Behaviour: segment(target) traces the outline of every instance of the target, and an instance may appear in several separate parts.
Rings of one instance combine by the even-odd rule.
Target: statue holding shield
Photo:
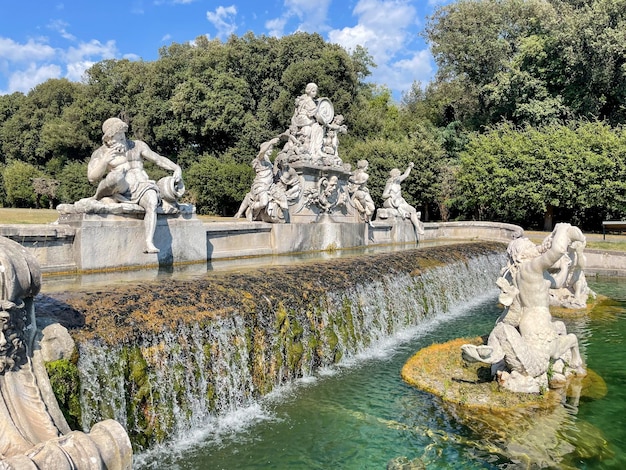
[[[327,98],[317,98],[318,88],[315,83],[308,83],[305,89],[305,93],[295,100],[295,109],[291,121],[290,131],[303,148],[301,153],[308,154],[308,160],[315,164],[342,166],[342,162],[336,158],[330,160],[325,149],[330,145],[325,140],[331,139],[336,150],[336,136],[327,134],[330,128],[335,135],[339,129],[340,133],[346,133],[346,128],[341,121],[338,125],[333,121],[335,117],[333,103]]]

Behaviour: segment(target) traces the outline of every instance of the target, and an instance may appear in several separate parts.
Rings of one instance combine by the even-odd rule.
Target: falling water
[[[82,427],[87,430],[92,424],[105,418],[113,418],[125,424],[136,448],[140,450],[182,435],[200,427],[212,418],[252,406],[262,396],[295,379],[310,376],[323,367],[352,360],[407,330],[418,328],[425,320],[445,316],[455,307],[485,292],[495,292],[494,281],[504,261],[504,254],[493,251],[470,259],[458,260],[417,272],[390,272],[376,279],[356,280],[349,287],[333,289],[298,306],[288,305],[267,298],[267,310],[252,315],[236,310],[206,321],[186,323],[180,321],[176,328],[167,328],[157,333],[145,333],[121,344],[105,345],[99,339],[80,343],[78,364],[81,386]]]

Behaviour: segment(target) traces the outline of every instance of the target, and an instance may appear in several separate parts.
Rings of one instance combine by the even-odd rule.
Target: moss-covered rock
[[[441,398],[443,407],[455,418],[474,431],[486,444],[485,449],[491,453],[501,454],[527,468],[575,468],[576,459],[581,457],[579,442],[584,441],[584,458],[604,458],[612,455],[607,442],[599,429],[577,419],[563,404],[569,395],[576,394],[575,403],[582,397],[596,398],[606,392],[606,386],[601,378],[590,369],[585,378],[572,378],[569,386],[559,391],[550,390],[541,394],[515,393],[500,387],[492,380],[489,368],[479,364],[467,364],[462,360],[460,346],[468,343],[479,345],[484,343],[484,337],[456,339],[443,344],[434,344],[419,351],[407,361],[401,372],[402,378],[410,385]]]
[[[80,381],[78,368],[75,361],[76,360],[60,359],[45,364],[53,390],[60,408],[67,422],[71,429],[77,430],[81,429]]]

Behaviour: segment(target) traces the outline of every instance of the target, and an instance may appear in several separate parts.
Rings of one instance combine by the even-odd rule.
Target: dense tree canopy
[[[375,64],[362,46],[350,53],[315,34],[299,33],[279,38],[252,35],[232,36],[225,42],[200,36],[192,43],[170,45],[161,49],[156,61],[105,60],[90,67],[83,83],[51,79],[29,92],[0,96],[0,205],[33,206],[50,202],[70,202],[93,194],[94,188],[86,179],[86,160],[101,143],[103,121],[115,115],[130,124],[129,137],[143,140],[153,149],[181,165],[190,201],[195,202],[199,213],[233,215],[254,177],[250,164],[262,143],[287,129],[295,102],[309,81],[318,83],[320,95],[332,99],[336,112],[344,115],[349,134],[342,136],[338,153],[346,163],[369,160],[370,189],[377,206],[390,169],[416,165],[403,186],[403,195],[422,212],[423,219],[474,218],[508,221],[528,226],[549,228],[555,220],[573,221],[588,229],[597,229],[602,218],[626,218],[624,122],[626,118],[626,0],[462,0],[439,7],[424,30],[439,69],[431,83],[415,83],[398,104],[385,86],[363,82]],[[164,173],[149,163],[145,168],[154,180]]]
[[[519,130],[507,124],[499,125],[482,134],[474,134],[462,155],[457,176],[458,186],[456,204],[463,211],[474,211],[476,217],[483,220],[500,220],[551,230],[555,218],[559,221],[570,221],[587,226],[599,226],[601,220],[626,214],[626,133],[623,128],[614,129],[602,122],[589,122],[576,125],[552,125],[539,129],[527,126]]]
[[[438,9],[425,30],[439,68],[437,78],[429,91],[432,103],[439,107],[440,116],[446,112],[474,129],[506,119],[517,124],[543,125],[574,118],[605,119],[614,124],[623,122],[626,115],[624,104],[626,94],[626,0],[566,1],[562,0],[461,0]]]

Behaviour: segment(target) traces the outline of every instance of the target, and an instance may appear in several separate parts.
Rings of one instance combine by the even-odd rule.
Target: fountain
[[[347,363],[410,332],[416,332],[487,290],[504,261],[504,244],[486,241],[373,254],[300,264],[198,275],[190,278],[99,287],[95,290],[40,294],[36,297],[37,321],[31,306],[39,286],[39,268],[28,252],[1,238],[5,256],[0,267],[5,276],[3,360],[0,388],[5,405],[0,467],[23,468],[54,462],[55,468],[90,468],[87,460],[112,468],[129,468],[132,464],[132,449],[145,454],[239,410],[253,406],[276,391]],[[367,161],[361,160],[354,171],[338,157],[339,135],[348,131],[328,98],[317,98],[317,86],[311,83],[299,99],[288,130],[262,144],[252,164],[257,175],[236,216],[249,220],[213,229],[215,236],[195,218],[194,208],[177,202],[184,191],[180,168],[142,143],[125,138],[126,124],[114,117],[103,123],[103,146],[93,153],[88,178],[99,183],[95,196],[60,208],[59,224],[75,228],[73,254],[78,270],[86,272],[138,266],[210,261],[217,252],[244,255],[238,244],[261,246],[250,241],[271,240],[271,253],[363,247],[371,243],[411,243],[413,248],[420,237],[454,230],[455,224],[422,224],[419,212],[402,198],[401,183],[411,174],[412,163],[405,170],[391,169],[385,190],[383,207],[376,211],[367,186]],[[584,276],[583,236],[579,230],[563,223],[542,247],[528,274],[513,255],[499,281],[501,302],[508,306],[485,345],[476,338],[457,345],[466,360],[492,365],[491,371],[505,389],[527,392],[518,402],[551,411],[548,421],[565,422],[567,417],[547,399],[536,400],[536,393],[563,382],[568,390],[585,388],[573,376],[599,377],[584,368],[577,338],[548,314],[548,303],[570,308],[583,305],[591,293]],[[155,183],[144,172],[142,158],[153,162],[174,174]],[[521,236],[520,228],[496,223],[499,240]],[[481,382],[484,371],[477,367],[458,381]],[[550,349],[528,339],[548,332]],[[547,271],[557,287],[549,294],[543,284]],[[398,459],[389,465],[419,465],[419,461]],[[529,306],[543,315],[524,318]],[[273,163],[269,160],[279,142],[283,143]],[[479,224],[467,223],[464,230],[480,229]],[[422,361],[411,373],[428,369]],[[385,425],[400,426],[391,416]],[[513,450],[504,457],[518,458]]]

